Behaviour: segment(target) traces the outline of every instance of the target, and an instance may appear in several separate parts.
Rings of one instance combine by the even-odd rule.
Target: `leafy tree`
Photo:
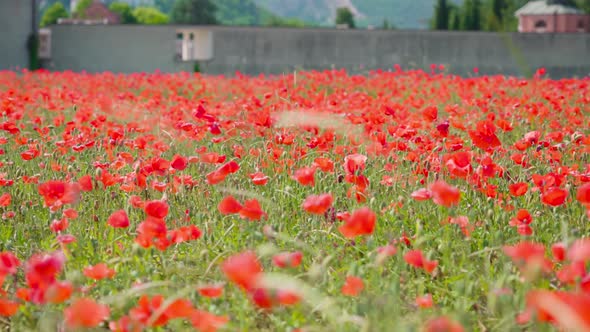
[[[590,0],[578,0],[577,3],[578,8],[584,11],[585,13],[590,14]]]
[[[40,26],[42,27],[53,24],[56,24],[59,18],[66,18],[69,16],[68,12],[61,2],[56,2],[48,8],[44,13],[40,22]]]
[[[473,4],[471,16],[472,18],[472,26],[470,30],[474,30],[477,31],[481,30],[482,26],[481,13],[481,4],[480,0],[473,0]]]
[[[435,6],[435,10],[433,26],[434,30],[449,30],[449,23],[450,9],[449,5],[446,0],[438,0]]]
[[[109,5],[109,10],[119,15],[121,19],[121,23],[126,24],[130,24],[137,23],[137,21],[133,13],[133,9],[132,8],[128,3],[124,2],[112,2],[110,6]]]
[[[481,4],[479,0],[466,0],[462,9],[463,13],[462,23],[461,30],[470,30],[474,31],[481,30]]]
[[[354,16],[353,14],[348,7],[339,7],[341,8],[337,8],[336,15],[336,19],[335,21],[337,25],[346,25],[350,28],[355,28]]]
[[[139,24],[153,25],[163,24],[167,24],[169,21],[169,17],[165,14],[153,7],[137,7],[132,12],[135,19]]]
[[[303,21],[296,19],[287,19],[276,16],[273,16],[267,20],[264,24],[265,26],[276,27],[295,27],[300,28],[306,26],[306,25]]]
[[[386,18],[384,18],[381,28],[385,30],[387,30],[391,28],[391,24],[390,24],[388,19]]]
[[[452,6],[451,8],[450,6],[449,17],[449,25],[450,30],[460,30],[462,25],[460,8],[456,7],[457,6]]]
[[[74,10],[74,14],[73,16],[80,18],[85,18],[85,12],[88,7],[92,4],[93,0],[81,0],[76,4],[76,8]]]
[[[170,14],[174,5],[175,0],[155,0],[154,3],[155,7],[157,8],[164,13],[169,14]]]
[[[217,8],[211,0],[176,0],[171,15],[173,23],[186,24],[217,24],[217,20],[215,15]]]

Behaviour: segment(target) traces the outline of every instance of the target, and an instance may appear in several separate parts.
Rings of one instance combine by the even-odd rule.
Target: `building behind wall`
[[[32,24],[33,0],[0,0],[0,70],[28,68],[29,60],[27,45],[27,41],[32,30]]]
[[[517,16],[519,21],[518,30],[520,32],[553,33],[586,33],[590,32],[590,16],[579,9],[558,2],[553,3],[548,0],[538,0],[529,2],[524,6],[515,12],[515,16]]]

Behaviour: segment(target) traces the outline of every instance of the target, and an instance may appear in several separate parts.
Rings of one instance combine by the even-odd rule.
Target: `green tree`
[[[56,2],[48,8],[45,11],[40,22],[40,26],[43,27],[49,25],[56,24],[59,18],[67,18],[69,15],[66,9],[61,2]]]
[[[155,7],[157,8],[164,13],[169,14],[170,14],[174,5],[175,0],[155,0],[154,3]]]
[[[353,14],[348,7],[341,7],[336,9],[336,19],[335,21],[336,25],[346,25],[350,28],[355,28],[354,16]]]
[[[460,8],[455,6],[451,6],[449,12],[449,29],[452,30],[461,30],[462,23],[461,20],[461,12]]]
[[[577,3],[578,8],[584,11],[585,13],[590,14],[590,0],[578,0]]]
[[[135,19],[139,24],[154,25],[163,24],[167,24],[169,21],[169,17],[165,14],[153,7],[137,7],[132,12]]]
[[[472,15],[471,13],[472,21],[472,26],[470,30],[478,31],[482,29],[481,10],[481,4],[480,0],[473,0]]]
[[[265,22],[264,23],[265,26],[276,27],[293,27],[300,28],[305,26],[306,25],[304,22],[297,19],[289,19],[283,18],[276,16],[272,16]]]
[[[217,8],[211,0],[177,0],[175,3],[171,13],[172,21],[179,24],[200,24],[204,25],[211,24],[217,24],[216,13]]]
[[[481,30],[482,25],[481,24],[481,4],[480,0],[465,0],[464,4],[462,9],[463,15],[461,22],[461,30],[467,30],[476,31]]]
[[[391,24],[390,24],[388,19],[386,18],[384,18],[381,28],[385,30],[387,30],[391,28]]]
[[[133,9],[132,8],[128,3],[122,2],[112,2],[109,7],[109,10],[117,14],[118,14],[121,19],[121,23],[126,24],[132,24],[137,23],[137,21],[133,13]]]
[[[449,5],[446,0],[438,0],[435,6],[434,20],[433,25],[434,30],[449,30],[450,9]]]
[[[92,4],[93,0],[81,0],[76,4],[76,8],[74,10],[73,16],[77,17],[78,18],[85,18],[85,12],[88,7]]]

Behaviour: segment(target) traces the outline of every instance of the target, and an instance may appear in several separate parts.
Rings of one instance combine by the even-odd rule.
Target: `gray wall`
[[[317,29],[257,28],[213,27],[214,58],[200,67],[204,72],[215,74],[232,74],[236,71],[249,74],[290,72],[295,69],[310,69],[345,68],[353,72],[361,72],[377,68],[388,69],[399,63],[404,69],[415,68],[429,69],[431,64],[445,64],[452,73],[468,74],[477,66],[482,74],[500,74],[523,75],[540,67],[545,67],[552,77],[585,76],[590,74],[590,34],[505,34],[474,32],[386,31]],[[59,25],[52,27],[52,62],[48,68],[56,70],[134,72],[160,70],[166,72],[191,71],[192,64],[174,61],[175,33],[181,26],[137,26],[129,25],[75,26]]]
[[[0,70],[11,69],[24,68],[28,67],[28,62],[27,39],[31,31],[31,25],[32,0],[0,0]]]

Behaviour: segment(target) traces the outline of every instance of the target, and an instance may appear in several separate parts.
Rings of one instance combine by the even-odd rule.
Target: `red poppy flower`
[[[83,272],[84,275],[89,278],[96,280],[100,280],[108,278],[112,278],[115,274],[115,270],[108,268],[108,266],[104,263],[99,263],[98,265],[86,267]]]
[[[39,185],[38,188],[39,194],[43,196],[46,206],[60,206],[65,204],[69,204],[76,203],[79,198],[80,186],[76,183],[72,183],[61,181],[49,181]]]
[[[226,316],[218,316],[205,311],[195,310],[191,317],[191,322],[194,327],[201,332],[215,332],[223,327],[230,319]]]
[[[0,298],[0,316],[3,317],[9,317],[15,315],[18,311],[20,304],[16,302],[10,301],[6,299]]]
[[[110,314],[109,308],[105,305],[98,304],[94,300],[86,298],[80,298],[74,302],[64,310],[64,316],[65,322],[68,327],[73,329],[78,328],[90,328],[98,326],[102,322],[107,319]]]
[[[421,268],[431,274],[438,265],[438,261],[435,260],[431,261],[425,258],[421,250],[410,250],[404,255],[404,259],[406,263],[417,268]]]
[[[260,185],[258,186],[265,185],[268,181],[269,177],[265,175],[261,172],[254,172],[256,173],[249,174],[249,176],[251,179],[253,184],[256,185]]]
[[[425,325],[424,332],[463,332],[464,328],[458,323],[448,318],[443,316],[429,320]]]
[[[109,217],[107,221],[108,225],[109,225],[116,228],[127,228],[130,224],[130,222],[127,214],[125,210],[120,210],[113,212]]]
[[[571,261],[576,262],[586,262],[590,261],[590,239],[586,238],[582,239],[578,239],[572,244],[567,252],[567,256]]]
[[[471,138],[474,145],[480,149],[485,150],[497,147],[501,145],[500,141],[496,135],[496,128],[493,122],[485,120],[486,121],[481,121],[476,124],[476,129],[469,131],[469,135]]]
[[[294,172],[293,179],[297,180],[301,185],[308,186],[314,186],[315,182],[314,176],[316,168],[312,167],[304,167],[300,169],[299,169]]]
[[[57,220],[53,220],[51,223],[50,227],[51,231],[55,233],[59,233],[64,231],[68,228],[69,224],[68,219],[64,217],[64,218]]]
[[[0,252],[0,279],[2,276],[15,274],[17,271],[18,266],[20,266],[20,262],[16,256],[13,253],[9,252]]]
[[[353,238],[357,236],[365,235],[369,235],[373,233],[375,227],[376,219],[376,214],[367,207],[364,207],[354,211],[345,221],[343,225],[339,227],[339,230],[345,238]]]
[[[207,285],[199,287],[198,290],[199,294],[204,297],[213,298],[217,298],[221,296],[223,292],[224,285],[222,284],[219,284],[215,285]]]
[[[558,291],[540,290],[535,290],[527,293],[527,308],[536,312],[538,321],[555,323],[564,330],[579,331],[590,331],[590,295],[582,292],[578,293],[571,293]],[[565,309],[568,315],[561,314]]]
[[[334,168],[334,163],[331,159],[319,157],[314,160],[313,165],[317,167],[324,172],[333,172]]]
[[[433,306],[433,302],[432,295],[430,294],[425,294],[427,295],[420,296],[415,299],[415,302],[417,306],[424,309],[425,308],[429,308]]]
[[[341,291],[343,295],[350,296],[354,297],[359,295],[360,293],[364,288],[364,284],[362,279],[358,277],[352,276],[347,276],[344,284],[342,287]]]
[[[57,281],[49,286],[46,290],[44,295],[44,299],[47,303],[58,304],[63,303],[68,300],[71,296],[74,290],[72,284],[67,281]]]
[[[173,158],[170,166],[175,169],[181,171],[187,168],[188,162],[187,158],[179,155],[175,155]]]
[[[225,260],[222,265],[222,271],[230,281],[242,288],[247,290],[255,287],[258,280],[262,273],[262,266],[254,253],[250,251],[247,251],[230,257]]]
[[[154,200],[145,203],[144,210],[147,215],[155,218],[162,219],[166,217],[168,213],[169,209],[169,207],[167,203],[163,201],[159,200]]]
[[[243,218],[252,221],[260,220],[262,217],[267,215],[262,209],[259,202],[255,198],[250,200],[246,200],[238,213]]]
[[[460,191],[456,188],[447,184],[445,181],[440,180],[431,184],[430,188],[429,188],[432,194],[432,198],[435,204],[440,205],[447,207],[453,206],[458,204],[460,200]]]
[[[462,151],[454,153],[447,157],[448,158],[445,164],[451,175],[456,177],[465,178],[471,173],[473,169],[471,165],[471,155],[467,152]]]
[[[223,165],[216,170],[206,175],[207,181],[208,184],[213,185],[223,182],[228,175],[237,172],[239,169],[239,165],[235,161],[231,161]]]
[[[509,190],[511,195],[517,197],[525,195],[528,189],[528,184],[526,183],[521,182],[517,183],[509,185]]]
[[[365,169],[366,165],[367,157],[363,155],[359,154],[353,154],[346,156],[344,160],[344,167],[347,173],[353,175],[361,172]]]
[[[274,295],[269,290],[262,288],[257,288],[249,290],[250,299],[257,307],[261,309],[271,309],[275,304],[275,300]]]
[[[419,201],[423,201],[428,200],[432,198],[432,193],[430,190],[423,188],[421,188],[411,193],[411,197],[415,200]]]
[[[306,212],[314,214],[322,215],[331,207],[333,202],[333,198],[331,194],[327,193],[326,194],[316,195],[311,195],[306,198],[302,205],[303,208]]]
[[[589,207],[590,209],[590,182],[584,184],[577,189],[576,198],[579,202]]]
[[[553,256],[556,260],[560,262],[565,260],[566,252],[566,247],[564,243],[561,242],[553,244],[551,248]]]
[[[234,197],[230,195],[231,196],[227,196],[219,203],[218,208],[221,214],[226,215],[238,213],[242,208],[242,206]]]
[[[567,198],[568,194],[566,190],[556,187],[550,187],[544,191],[541,195],[541,199],[542,203],[551,206],[555,207],[564,204]]]
[[[12,197],[10,193],[5,193],[1,195],[0,196],[0,207],[8,207],[11,203],[11,201]]]
[[[281,268],[290,267],[294,268],[300,265],[303,257],[302,253],[298,251],[294,252],[284,252],[274,255],[272,259],[274,265]]]

